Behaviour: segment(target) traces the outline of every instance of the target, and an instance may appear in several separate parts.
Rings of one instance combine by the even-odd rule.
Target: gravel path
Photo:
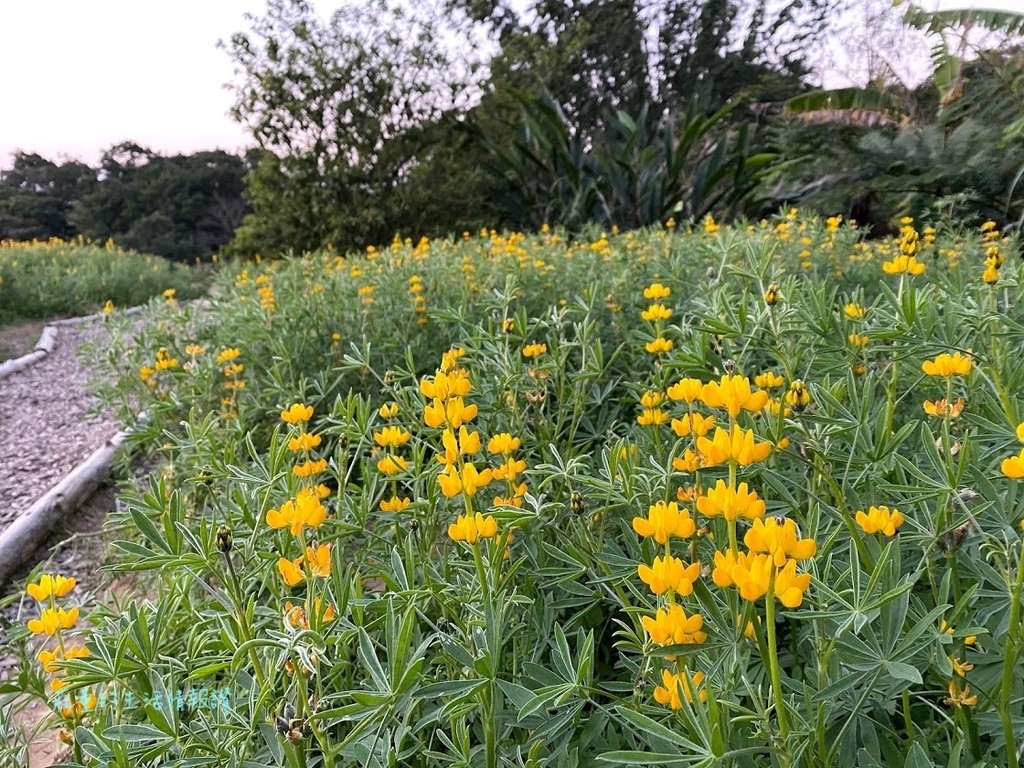
[[[117,424],[107,412],[91,420],[87,414],[96,403],[88,388],[89,371],[76,355],[79,345],[87,338],[101,338],[108,332],[101,327],[62,327],[58,330],[56,344],[50,355],[22,371],[0,380],[0,530],[5,527],[117,431]]]

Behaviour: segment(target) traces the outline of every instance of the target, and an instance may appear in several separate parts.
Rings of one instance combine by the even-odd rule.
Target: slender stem
[[[916,739],[916,735],[910,709],[911,705],[909,691],[906,687],[902,692],[902,707],[904,723],[906,733],[905,737],[910,744],[914,743]]]
[[[769,582],[769,587],[765,597],[766,603],[766,625],[769,650],[769,667],[780,734],[782,741],[782,752],[780,756],[784,765],[790,765],[787,742],[789,732],[787,711],[781,684],[780,664],[778,658],[775,619],[774,590],[775,573],[773,569]]]
[[[1018,558],[1016,579],[1010,590],[1011,601],[1004,662],[999,700],[999,713],[1006,742],[1007,760],[1007,768],[1019,768],[1019,760],[1012,716],[1010,712],[1010,704],[1014,682],[1014,673],[1020,650],[1020,605],[1022,586],[1024,582],[1024,566]]]

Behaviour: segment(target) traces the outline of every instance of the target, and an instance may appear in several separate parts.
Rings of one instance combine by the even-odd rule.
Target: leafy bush
[[[904,227],[900,238],[861,245],[853,228],[792,213],[745,229],[705,222],[695,231],[650,230],[570,242],[553,232],[402,244],[361,257],[324,253],[223,274],[210,309],[156,306],[134,346],[113,345],[105,362],[117,380],[107,394],[147,419],[135,421],[136,443],[165,457],[164,471],[123,497],[117,571],[146,574],[146,598],[126,609],[84,605],[88,656],[55,663],[58,686],[27,674],[34,694],[51,696],[81,765],[497,766],[672,765],[1015,765],[1021,739],[1021,548],[1022,402],[1020,269],[996,234]],[[39,583],[43,609],[55,609],[54,587]]]

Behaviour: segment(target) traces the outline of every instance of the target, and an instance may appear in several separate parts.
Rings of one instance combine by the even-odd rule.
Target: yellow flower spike
[[[671,340],[664,337],[659,337],[645,344],[645,349],[648,353],[657,355],[666,354],[672,350],[674,346],[674,342]]]
[[[692,473],[704,466],[703,457],[689,448],[684,450],[683,456],[673,458],[672,464],[674,469],[680,472],[688,473]]]
[[[770,517],[755,520],[752,526],[746,533],[743,540],[749,551],[767,554],[771,557],[774,565],[779,568],[783,567],[788,559],[805,560],[815,556],[817,549],[814,538],[799,539],[796,523],[791,519],[784,519],[780,522],[778,518]]]
[[[714,488],[708,490],[696,500],[697,510],[702,514],[709,517],[723,516],[728,522],[741,518],[752,520],[762,517],[765,513],[766,509],[764,501],[758,498],[757,494],[749,490],[746,482],[740,483],[738,488],[734,489],[728,486],[724,480],[719,479]]]
[[[680,605],[674,603],[666,608],[659,608],[654,617],[642,616],[642,624],[652,641],[660,645],[681,644],[699,644],[705,642],[707,635],[702,629],[703,619],[699,613],[688,616]]]
[[[697,451],[704,456],[704,466],[709,467],[722,465],[732,459],[742,466],[747,466],[764,460],[771,454],[772,444],[766,441],[756,442],[753,430],[745,430],[734,424],[730,432],[716,426],[713,439],[698,437],[696,443]]]
[[[1003,460],[1000,468],[1002,473],[1007,477],[1011,479],[1024,479],[1024,449],[1022,449],[1019,455],[1009,457]]]
[[[765,554],[748,553],[737,555],[731,571],[731,579],[743,599],[752,602],[760,599],[767,594],[774,566],[770,558]]]
[[[707,698],[707,692],[699,687],[705,676],[703,672],[698,671],[690,677],[686,672],[674,673],[666,669],[662,674],[662,686],[656,686],[654,690],[654,697],[657,702],[663,705],[669,706],[674,710],[682,709],[682,700],[680,690],[687,701],[692,703],[695,692],[700,702],[705,702]]]
[[[918,261],[914,255],[904,255],[902,254],[894,257],[891,261],[887,261],[883,263],[883,271],[887,274],[898,274],[921,275],[925,270],[925,264]]]
[[[762,410],[768,402],[769,398],[767,393],[763,391],[752,392],[748,377],[727,374],[722,376],[720,382],[709,382],[702,387],[700,398],[708,407],[725,409],[732,417],[737,417],[742,410],[753,412]]]
[[[647,518],[637,516],[633,518],[632,525],[635,532],[642,537],[652,538],[659,544],[665,544],[670,537],[689,538],[695,534],[696,526],[688,510],[684,509],[680,510],[675,502],[667,503],[660,501],[649,507]]]
[[[401,512],[411,504],[409,497],[401,498],[394,496],[389,499],[380,501],[380,509],[382,512],[395,513]]]
[[[928,415],[944,418],[948,415],[954,419],[960,416],[965,404],[964,400],[961,396],[958,400],[951,404],[944,399],[934,401],[924,401],[923,408]]]
[[[278,559],[278,569],[286,586],[293,587],[303,581],[304,577],[301,565],[302,561],[301,557],[293,561],[283,557]]]
[[[641,318],[646,321],[668,320],[672,314],[672,310],[664,305],[655,303],[651,305],[641,313]]]
[[[692,434],[697,437],[701,437],[707,434],[715,423],[716,419],[714,415],[704,416],[699,413],[685,414],[679,419],[672,419],[671,426],[675,434],[680,437],[686,437]]]
[[[933,360],[927,360],[922,363],[922,370],[926,375],[938,377],[965,376],[970,372],[972,361],[970,357],[963,355],[958,351],[951,355],[947,353],[940,354]]]
[[[282,411],[280,415],[282,420],[291,425],[307,421],[313,416],[313,410],[312,406],[308,406],[301,403],[292,404],[287,410]],[[217,361],[219,363],[223,362],[219,356]]]
[[[670,589],[684,597],[690,595],[693,590],[693,584],[700,576],[700,564],[695,562],[687,566],[679,559],[671,555],[664,557],[656,557],[651,567],[642,563],[638,565],[638,574],[640,578],[651,590],[656,595],[660,595]]]
[[[465,542],[473,545],[478,539],[491,538],[497,534],[498,528],[496,519],[492,516],[485,516],[480,513],[460,515],[455,523],[449,525],[448,534],[452,540]]]
[[[676,401],[682,401],[687,403],[691,403],[700,398],[703,390],[704,384],[701,380],[693,378],[684,378],[668,388],[667,393],[668,397]]]
[[[852,302],[845,305],[844,309],[844,313],[847,318],[853,320],[861,320],[865,318],[867,310],[865,306]]]
[[[775,597],[786,607],[792,609],[798,608],[802,604],[803,596],[810,584],[811,577],[810,573],[796,574],[796,560],[789,560],[783,568],[776,573],[774,588]]]
[[[770,371],[756,375],[754,381],[755,385],[761,389],[766,390],[773,389],[782,386],[784,382],[784,378],[782,376]]]
[[[40,602],[48,601],[50,597],[64,597],[73,590],[76,585],[76,579],[72,577],[42,575],[36,584],[27,584],[26,591],[31,597]]]
[[[392,402],[382,405],[378,410],[378,415],[383,419],[389,420],[394,418],[398,415],[399,407],[397,402]]]
[[[644,289],[643,294],[646,299],[654,301],[667,298],[671,295],[671,289],[659,283],[656,282]]]
[[[331,572],[331,553],[329,544],[321,544],[315,548],[311,547],[306,547],[305,552],[305,559],[308,564],[313,575],[322,578],[326,578],[330,576]]]
[[[519,437],[514,437],[508,433],[500,433],[491,437],[487,445],[488,454],[499,454],[508,455],[520,448],[521,442]]]
[[[304,451],[309,451],[319,446],[322,440],[321,436],[309,433],[303,433],[288,440],[288,449],[293,452]]]
[[[312,491],[303,489],[295,498],[282,504],[280,510],[274,509],[269,510],[266,515],[266,521],[273,528],[278,529],[288,527],[293,536],[300,536],[303,527],[317,528],[326,519],[326,508],[321,504],[318,491]]]
[[[637,418],[637,423],[642,426],[657,426],[663,424],[669,420],[670,416],[668,412],[660,409],[653,408],[649,408],[643,410]]]
[[[526,462],[522,460],[517,460],[510,457],[492,470],[492,480],[513,482],[526,468]]]
[[[387,454],[377,462],[377,470],[389,477],[394,476],[408,469],[409,465],[408,460],[401,456],[394,454]]]
[[[79,610],[77,606],[67,610],[60,608],[48,608],[42,611],[38,619],[29,620],[27,624],[28,630],[34,634],[54,635],[58,631],[64,629],[71,629],[76,623],[79,616]]]
[[[399,447],[407,443],[411,438],[411,434],[407,431],[397,426],[388,426],[373,434],[374,439],[377,445],[386,448],[392,448]]]
[[[855,520],[858,526],[867,534],[882,533],[888,537],[894,536],[898,528],[904,523],[904,516],[895,508],[891,510],[886,506],[870,506],[868,513],[858,510],[855,514]]]
[[[320,473],[326,470],[328,464],[324,458],[317,460],[312,460],[293,466],[293,472],[297,477],[306,478]]]
[[[536,357],[547,352],[547,345],[544,343],[532,343],[522,348],[522,353],[524,357],[531,358]]]

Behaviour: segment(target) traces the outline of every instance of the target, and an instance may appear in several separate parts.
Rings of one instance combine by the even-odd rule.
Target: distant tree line
[[[248,209],[243,196],[245,175],[251,169],[248,159],[220,151],[206,151],[188,155],[165,156],[132,143],[121,143],[105,151],[97,168],[75,160],[53,161],[32,153],[15,152],[9,170],[0,163],[0,239],[21,240],[84,237],[97,241],[114,240],[118,245],[183,261],[206,260],[231,240]]]

